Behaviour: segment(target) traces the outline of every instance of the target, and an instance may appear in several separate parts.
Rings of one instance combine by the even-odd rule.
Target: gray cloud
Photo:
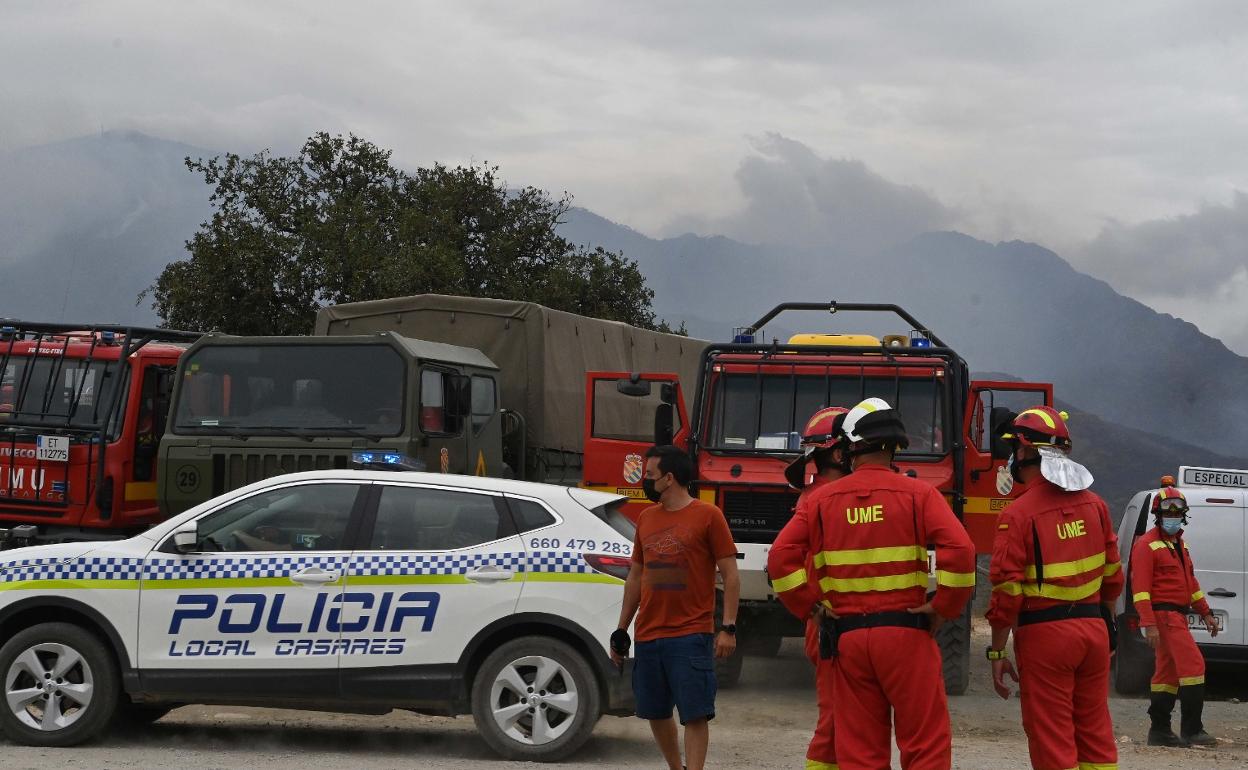
[[[669,229],[724,234],[746,242],[782,244],[832,250],[845,253],[870,254],[928,231],[942,229],[954,221],[956,215],[928,193],[916,187],[900,185],[881,176],[856,159],[823,159],[805,144],[773,133],[752,140],[754,152],[743,160],[735,176],[745,203],[742,209],[724,218],[679,220]]]

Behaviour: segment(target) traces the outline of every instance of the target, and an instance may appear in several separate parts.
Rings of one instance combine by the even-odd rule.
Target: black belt
[[[1078,604],[1070,603],[1039,610],[1025,611],[1018,616],[1017,625],[1022,626],[1038,623],[1057,621],[1078,618],[1102,618],[1100,609],[1096,604],[1082,603]]]
[[[855,615],[841,616],[835,620],[836,631],[840,634],[865,628],[890,627],[912,628],[926,630],[930,628],[930,618],[925,614],[916,614],[903,611],[895,611]]]
[[[1151,604],[1154,611],[1170,611],[1188,614],[1191,610],[1190,606],[1179,605],[1173,603],[1155,602]]]

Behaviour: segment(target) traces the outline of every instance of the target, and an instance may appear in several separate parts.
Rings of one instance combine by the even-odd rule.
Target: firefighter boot
[[[1202,719],[1205,685],[1199,684],[1180,687],[1178,697],[1181,709],[1180,726],[1180,732],[1183,740],[1195,746],[1213,746],[1217,744],[1217,739],[1205,732]]]
[[[1176,699],[1173,693],[1153,691],[1151,695],[1151,702],[1148,711],[1151,721],[1151,725],[1148,733],[1147,744],[1151,746],[1178,747],[1188,746],[1187,742],[1174,733],[1171,726],[1171,716]]]

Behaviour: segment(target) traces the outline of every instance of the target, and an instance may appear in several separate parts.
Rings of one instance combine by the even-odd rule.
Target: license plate
[[[39,435],[37,439],[37,460],[45,462],[69,462],[69,438],[65,436],[49,436]]]
[[[1187,620],[1189,629],[1198,630],[1206,630],[1203,620],[1198,614],[1192,613],[1187,613]],[[1227,615],[1223,612],[1215,611],[1213,614],[1219,632],[1225,631],[1227,619]]]

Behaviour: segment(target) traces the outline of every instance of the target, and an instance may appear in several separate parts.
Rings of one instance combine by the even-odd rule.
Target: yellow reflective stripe
[[[1174,695],[1178,695],[1178,690],[1177,686],[1162,684],[1151,684],[1150,688],[1151,692],[1165,692]]]
[[[782,593],[806,584],[808,580],[808,576],[805,569],[801,568],[777,580],[773,581],[773,588],[776,593]]]
[[[959,588],[974,587],[976,578],[975,572],[965,573],[959,573],[936,570],[937,585],[955,588]]]
[[[1149,543],[1149,548],[1154,551],[1164,549],[1168,547],[1165,541],[1154,541]]]
[[[1107,764],[1103,763],[1089,763],[1081,762],[1075,770],[1118,770],[1119,766],[1117,763],[1111,763]]]
[[[814,555],[814,567],[874,564],[907,561],[927,561],[927,550],[919,546],[898,546],[853,550],[824,551]]]
[[[1111,576],[1119,572],[1121,566],[1121,562],[1110,562],[1105,565],[1104,574],[1106,577]]]
[[[1192,594],[1191,602],[1196,602],[1204,598],[1205,594],[1204,594],[1203,590],[1199,590]]]
[[[838,763],[828,763],[817,760],[807,759],[805,765],[805,770],[840,770]]]
[[[1017,419],[1025,415],[1032,414],[1039,416],[1042,420],[1050,429],[1054,429],[1056,426],[1054,421],[1049,414],[1042,410],[1033,408],[1031,409],[1025,410],[1019,414]]]
[[[1047,583],[1041,586],[1027,583],[1023,583],[1023,592],[1024,596],[1040,597],[1066,601],[1080,601],[1100,591],[1102,580],[1099,576],[1081,585],[1070,587],[1052,585]]]
[[[1151,600],[1151,594],[1148,592],[1138,592],[1132,595],[1132,603]]]
[[[831,591],[846,593],[858,593],[887,591],[926,586],[928,577],[926,572],[916,572],[897,575],[857,578],[840,578],[824,577],[819,580],[821,590],[826,592]]]
[[[1043,568],[1045,578],[1061,578],[1074,576],[1105,566],[1106,554],[1103,552],[1081,559],[1065,562],[1044,563]],[[1026,567],[1025,572],[1026,577],[1034,580],[1037,576],[1035,565]]]
[[[997,591],[1014,596],[1020,595],[1022,592],[1022,587],[1020,583],[1011,581],[1006,581],[993,586],[993,591]]]
[[[1179,687],[1188,686],[1200,685],[1205,683],[1205,675],[1199,675],[1201,676],[1179,678]]]

